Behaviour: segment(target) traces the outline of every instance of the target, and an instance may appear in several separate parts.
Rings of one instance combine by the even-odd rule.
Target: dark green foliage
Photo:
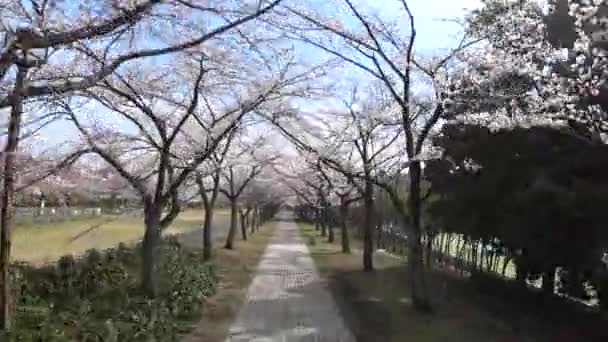
[[[186,330],[189,322],[199,314],[204,298],[214,294],[216,278],[210,265],[201,263],[199,253],[184,249],[175,238],[163,240],[159,270],[162,281],[160,295],[154,299],[149,298],[141,293],[138,278],[141,261],[139,249],[140,245],[130,248],[123,244],[114,249],[102,252],[90,250],[80,259],[75,259],[71,256],[62,257],[56,264],[36,268],[26,264],[15,264],[12,272],[16,294],[16,330],[6,340],[13,341],[179,341],[179,334]]]
[[[608,200],[608,146],[601,144],[594,144],[580,138],[572,130],[542,127],[506,129],[494,132],[482,126],[459,124],[451,124],[444,127],[441,135],[434,142],[444,149],[444,159],[428,164],[425,172],[439,198],[431,205],[431,211],[444,232],[460,234],[468,240],[514,260],[520,281],[541,276],[550,280],[558,267],[561,271],[562,292],[581,298],[583,281],[590,281],[600,288],[607,266],[601,263],[601,257],[608,244],[608,232],[605,228],[604,207]],[[479,261],[479,269],[485,266]]]

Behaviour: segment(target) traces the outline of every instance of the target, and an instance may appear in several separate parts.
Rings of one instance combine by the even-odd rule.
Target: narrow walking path
[[[318,274],[308,248],[300,236],[298,229],[287,212],[278,216],[281,220],[261,260],[247,295],[247,300],[238,315],[235,323],[231,326],[227,342],[246,341],[281,341],[352,342],[356,340],[345,324],[329,291],[324,285]]]

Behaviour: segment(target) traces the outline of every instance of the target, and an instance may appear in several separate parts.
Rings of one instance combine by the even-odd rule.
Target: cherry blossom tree
[[[0,322],[3,329],[10,330],[10,314],[9,310],[10,292],[8,273],[12,219],[12,204],[15,187],[14,155],[18,148],[24,103],[34,99],[55,99],[67,94],[88,89],[114,73],[130,61],[182,51],[196,46],[258,17],[274,8],[282,0],[276,0],[266,5],[260,2],[256,8],[239,4],[232,8],[202,6],[199,2],[182,0],[165,2],[159,0],[137,1],[86,1],[76,6],[71,2],[56,0],[9,1],[0,1],[2,16],[0,20],[0,109],[10,108],[7,141],[4,151],[4,179],[2,203],[0,213],[0,280],[2,287],[0,294]],[[213,27],[191,25],[201,16],[214,17],[220,25]],[[161,47],[149,47],[151,39],[168,44]]]
[[[247,228],[244,221],[251,210],[255,211],[253,216],[257,216],[257,203],[249,206],[250,210],[247,210],[247,203],[246,192],[257,177],[262,173],[264,169],[272,165],[275,159],[273,155],[269,153],[266,143],[266,137],[262,136],[252,139],[248,135],[248,139],[242,139],[239,147],[234,149],[229,161],[224,168],[224,172],[220,173],[225,182],[220,186],[220,190],[230,203],[231,213],[230,228],[227,237],[225,248],[230,249],[234,249],[234,238],[238,229],[239,213],[241,217],[240,223],[242,239],[247,240]],[[246,131],[246,126],[242,129]],[[240,209],[244,209],[243,213]]]
[[[281,10],[285,14],[297,16],[301,20],[281,21],[275,23],[290,33],[290,37],[308,44],[353,66],[380,83],[391,97],[398,112],[397,118],[403,134],[404,150],[400,171],[406,171],[409,180],[407,197],[385,185],[384,189],[393,193],[394,204],[399,206],[401,212],[407,213],[409,250],[408,265],[411,276],[412,302],[416,308],[426,311],[431,310],[423,267],[422,246],[422,202],[421,185],[422,163],[429,136],[438,122],[449,114],[450,90],[453,81],[450,64],[459,53],[481,40],[466,33],[454,49],[440,56],[425,61],[415,54],[416,32],[415,18],[406,0],[398,0],[400,13],[395,13],[394,21],[366,12],[365,7],[350,0],[343,0],[334,2],[344,15],[337,19],[307,8],[286,5]],[[414,89],[414,84],[427,84],[426,101],[414,100],[421,94]],[[398,22],[407,22],[400,26]]]
[[[203,225],[203,260],[210,260],[212,255],[212,239],[213,217],[215,206],[220,189],[221,171],[233,140],[237,131],[236,129],[230,132],[219,151],[214,152],[209,162],[205,165],[201,171],[197,171],[195,175],[196,184],[203,203],[205,213]]]
[[[161,233],[175,218],[180,210],[178,191],[180,187],[197,169],[202,163],[208,161],[221,143],[241,123],[243,119],[261,106],[269,107],[296,93],[300,83],[308,80],[306,72],[291,74],[287,71],[292,66],[288,61],[269,74],[261,75],[252,68],[234,63],[229,65],[240,70],[239,78],[228,83],[226,73],[229,66],[227,58],[221,58],[223,68],[206,67],[207,61],[204,56],[190,58],[184,54],[184,69],[170,76],[161,70],[161,75],[168,86],[179,88],[179,84],[190,84],[188,91],[190,98],[185,98],[180,94],[164,94],[147,80],[137,77],[143,71],[152,78],[156,73],[142,64],[133,73],[107,80],[93,91],[86,92],[86,96],[94,101],[81,102],[78,98],[66,105],[70,110],[72,120],[91,149],[126,179],[142,198],[145,217],[143,286],[152,295],[156,290],[155,265]],[[98,114],[90,112],[86,120],[75,113],[74,106],[79,105],[81,110],[93,104],[101,104],[119,120],[128,123],[130,128],[104,124]],[[163,216],[164,209],[169,209]]]

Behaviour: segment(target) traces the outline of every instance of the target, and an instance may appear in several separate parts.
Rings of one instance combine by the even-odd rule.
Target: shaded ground
[[[350,342],[355,340],[346,325],[331,294],[319,276],[308,249],[299,234],[297,226],[292,222],[282,221],[277,228],[271,241],[263,256],[247,294],[247,301],[240,311],[237,319],[230,329],[230,335],[226,341],[296,341]],[[284,212],[282,219],[288,218]]]
[[[239,238],[235,239],[236,246],[234,250],[227,250],[221,245],[215,247],[212,261],[214,272],[218,278],[218,290],[216,294],[209,298],[205,303],[202,316],[192,332],[181,341],[186,342],[217,342],[222,341],[228,336],[228,331],[244,301],[252,278],[261,257],[274,231],[275,223],[269,222],[249,237],[248,242],[242,242]],[[180,236],[182,240],[186,240],[190,234]],[[201,244],[196,245],[199,249]],[[222,236],[218,234],[218,239]]]
[[[314,227],[307,225],[300,226],[321,274],[328,279],[330,287],[358,341],[463,341],[495,341],[499,342],[516,341],[607,341],[603,337],[574,321],[574,315],[562,315],[544,306],[537,307],[522,300],[496,294],[491,291],[482,291],[469,281],[438,272],[432,274],[429,286],[436,311],[434,315],[422,315],[413,310],[410,304],[409,280],[404,260],[382,253],[375,253],[374,262],[377,270],[367,273],[362,271],[362,255],[357,249],[350,255],[341,254],[339,240],[334,244],[329,244],[314,231]],[[568,325],[568,316],[572,324]]]
[[[106,215],[99,217],[73,219],[69,221],[18,225],[15,230],[13,237],[12,256],[15,260],[42,263],[53,261],[66,254],[80,255],[89,249],[104,249],[113,247],[122,242],[131,242],[139,240],[143,235],[143,218],[135,216],[117,216]],[[200,228],[203,216],[203,210],[184,210],[167,230],[165,234],[187,233]],[[221,210],[216,216],[218,227],[222,227],[222,219],[227,216]],[[218,228],[220,235],[223,228]]]

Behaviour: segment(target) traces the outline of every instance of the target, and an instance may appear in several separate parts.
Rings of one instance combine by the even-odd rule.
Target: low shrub
[[[54,264],[38,267],[22,263],[15,263],[12,269],[13,287],[15,294],[15,328],[9,337],[0,336],[1,341],[47,341],[51,342],[70,341],[96,342],[100,341],[177,341],[182,333],[186,331],[192,320],[199,315],[204,298],[215,293],[216,277],[210,265],[202,263],[199,253],[183,248],[175,238],[163,239],[159,264],[160,290],[157,297],[149,298],[140,291],[138,279],[141,262],[140,251],[141,245],[130,247],[123,245],[102,252],[91,250],[78,260],[71,256],[64,256]]]

